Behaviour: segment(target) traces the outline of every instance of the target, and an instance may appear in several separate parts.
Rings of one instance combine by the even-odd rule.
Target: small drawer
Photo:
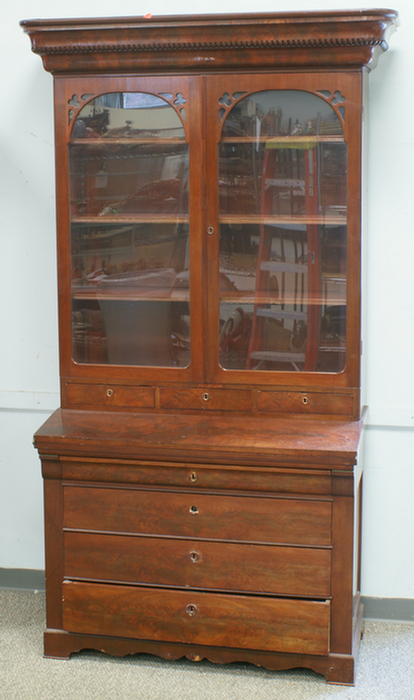
[[[65,532],[65,577],[87,580],[113,581],[184,588],[195,588],[322,598],[330,597],[331,549],[286,547],[164,538],[138,537],[72,532]]]
[[[133,462],[113,460],[86,459],[61,457],[62,479],[110,483],[137,484],[157,486],[172,486],[183,487],[190,486],[196,489],[222,489],[248,491],[261,491],[281,493],[327,495],[331,494],[331,476],[329,472],[315,469],[310,470],[300,469],[290,470],[266,468],[256,468],[202,465],[198,464],[177,464],[157,462]]]
[[[154,387],[146,386],[131,386],[111,384],[95,384],[65,383],[65,405],[72,407],[83,407],[90,406],[96,408],[102,408],[106,409],[127,407],[138,408],[153,408],[155,404],[155,394]]]
[[[210,411],[214,410],[225,411],[239,411],[243,412],[252,410],[252,393],[250,390],[236,389],[222,389],[206,387],[190,388],[182,388],[160,387],[160,407],[163,409],[170,409],[181,410],[185,409]]]
[[[258,391],[257,398],[257,410],[260,412],[271,413],[323,415],[352,416],[354,400],[353,394],[344,392],[340,393],[331,394],[316,392],[297,392],[275,391]]]
[[[102,488],[66,485],[64,489],[64,528],[121,533],[163,535],[190,538],[201,538],[253,542],[294,544],[326,546],[331,544],[331,502],[327,500],[267,497],[243,497],[223,495],[208,495],[198,492],[188,493],[109,488]]]
[[[297,600],[268,597],[196,592],[77,582],[64,582],[62,587],[63,603],[63,627],[66,631],[81,634],[112,636],[161,641],[301,654],[325,655],[329,653],[330,601]]]

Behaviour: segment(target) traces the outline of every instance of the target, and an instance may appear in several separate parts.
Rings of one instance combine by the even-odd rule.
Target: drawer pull
[[[197,563],[200,559],[200,555],[197,551],[193,550],[191,552],[190,550],[189,556],[192,563]]]
[[[106,391],[106,396],[110,398],[114,395],[114,390],[110,388],[109,387]]]
[[[192,505],[189,510],[190,514],[197,515],[199,511],[198,512],[198,507],[194,505]]]
[[[188,604],[186,607],[186,613],[191,617],[195,616],[195,615],[197,611],[197,606],[193,604]]]
[[[196,472],[191,472],[189,478],[192,483],[194,483],[198,481],[198,476]]]

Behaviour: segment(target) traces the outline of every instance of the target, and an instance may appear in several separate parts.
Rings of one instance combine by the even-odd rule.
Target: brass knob
[[[111,398],[112,397],[114,393],[113,389],[109,388],[108,388],[106,392],[107,397]]]

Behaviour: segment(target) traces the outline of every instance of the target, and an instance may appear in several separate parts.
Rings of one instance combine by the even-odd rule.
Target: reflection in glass
[[[72,275],[72,355],[75,362],[179,367],[188,366],[190,359],[190,342],[188,191],[188,149],[182,122],[175,110],[160,97],[144,93],[117,93],[96,98],[80,111],[73,128],[69,154],[70,170],[71,257]]]
[[[321,97],[301,91],[268,91],[250,95],[239,101],[229,113],[224,123],[219,150],[220,284],[220,363],[223,368],[280,371],[311,371],[338,372],[344,369],[346,336],[346,191],[347,149],[343,139],[341,123],[331,106]]]

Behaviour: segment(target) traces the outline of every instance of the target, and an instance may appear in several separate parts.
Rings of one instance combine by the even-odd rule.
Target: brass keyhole
[[[196,472],[192,472],[189,477],[190,481],[193,483],[197,482],[198,478]]]
[[[303,396],[301,399],[301,401],[303,405],[307,405],[309,402],[309,400],[307,396]]]
[[[194,505],[192,505],[189,510],[190,514],[197,515],[199,511],[198,512],[198,507]]]
[[[186,612],[189,616],[193,616],[196,614],[197,610],[197,606],[193,604],[188,604],[186,607]]]
[[[215,231],[216,230],[212,227],[210,225],[207,229],[207,234],[210,236],[214,235]]]
[[[112,397],[114,393],[113,389],[109,389],[111,388],[107,389],[106,393],[107,397],[111,398]]]
[[[196,563],[198,562],[200,558],[200,554],[197,551],[193,550],[194,551],[190,551],[189,556],[192,563]]]
[[[208,401],[210,400],[210,396],[209,393],[206,392],[202,394],[202,397],[203,401]]]

